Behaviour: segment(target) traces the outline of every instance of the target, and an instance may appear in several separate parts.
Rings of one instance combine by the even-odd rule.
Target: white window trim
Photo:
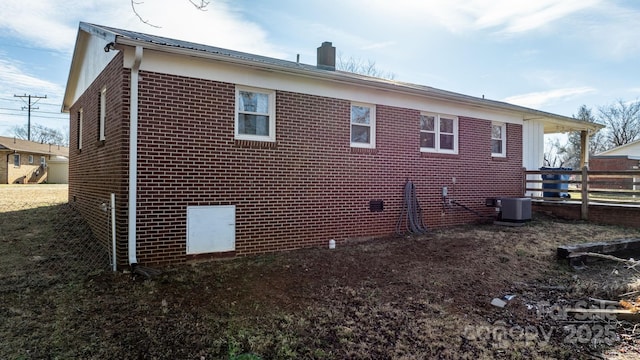
[[[235,103],[234,138],[238,140],[245,140],[269,142],[276,142],[276,113],[275,109],[276,99],[275,100],[276,95],[275,90],[271,90],[244,86],[238,86],[236,88]],[[245,91],[259,93],[268,95],[268,102],[269,110],[268,108],[269,124],[269,135],[265,136],[261,135],[255,135],[239,134],[239,123],[238,125],[239,117],[239,103],[240,105],[239,97],[241,91]]]
[[[493,132],[491,132],[491,140],[501,140],[502,142],[502,152],[500,153],[494,153],[492,149],[491,148],[492,153],[492,157],[506,157],[507,141],[506,123],[498,122],[492,122],[491,126],[500,126],[502,129],[501,133],[502,137],[501,139],[493,138]]]
[[[45,156],[41,156],[40,159],[40,165],[43,165],[41,166],[46,167],[46,158]]]
[[[83,131],[83,109],[81,108],[78,113],[78,128],[77,126],[78,134],[77,138],[78,142],[77,147],[80,151],[82,149]]]
[[[106,87],[101,88],[100,97],[100,105],[99,128],[99,138],[98,136],[99,141],[104,141],[106,137],[105,134],[106,112]]]
[[[33,155],[28,155],[28,160],[29,164],[33,164],[34,160]]]
[[[434,121],[435,143],[435,147],[433,148],[420,147],[421,152],[439,153],[446,154],[458,154],[459,132],[459,118],[456,116],[444,114],[432,113],[422,111],[420,115],[428,116],[432,116],[436,119]],[[440,149],[440,118],[442,117],[449,119],[453,119],[454,123],[453,122],[454,148],[452,149]]]
[[[14,168],[20,168],[21,164],[21,155],[19,154],[13,154],[13,162]],[[17,156],[18,162],[17,160],[18,165],[16,165],[16,158]]]
[[[374,104],[367,103],[351,102],[349,114],[349,123],[350,135],[349,133],[350,145],[352,147],[363,148],[367,148],[376,149],[376,105]],[[365,124],[353,123],[351,117],[351,107],[353,106],[368,107],[370,110],[370,124],[368,124],[370,131],[370,143],[351,142],[353,125],[364,126],[368,126]]]

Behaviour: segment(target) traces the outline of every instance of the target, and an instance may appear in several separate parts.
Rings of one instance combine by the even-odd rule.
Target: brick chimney
[[[321,69],[335,71],[336,55],[336,49],[331,42],[323,42],[321,46],[317,48],[317,67]]]

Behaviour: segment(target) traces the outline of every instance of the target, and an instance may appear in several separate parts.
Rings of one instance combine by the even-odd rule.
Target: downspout
[[[143,54],[143,48],[136,45],[134,62],[131,69],[130,90],[130,127],[129,150],[129,190],[128,195],[129,199],[128,214],[128,253],[129,263],[132,268],[137,265],[136,246],[137,202],[137,162],[138,130],[138,92],[139,70]]]

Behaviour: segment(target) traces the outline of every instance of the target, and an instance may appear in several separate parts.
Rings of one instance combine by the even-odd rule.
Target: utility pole
[[[36,104],[40,99],[47,99],[46,95],[44,96],[26,95],[15,95],[14,93],[14,97],[17,97],[22,99],[26,98],[28,99],[27,103],[28,115],[28,120],[27,135],[28,139],[27,140],[31,141],[30,133],[31,119],[30,121],[31,115],[31,110],[34,109],[39,109],[31,107]],[[36,99],[35,102],[32,103],[32,99]],[[22,107],[23,111],[26,107]]]

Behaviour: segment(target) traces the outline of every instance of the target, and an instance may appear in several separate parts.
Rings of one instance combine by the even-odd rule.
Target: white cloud
[[[39,92],[50,93],[61,93],[62,89],[59,85],[50,82],[31,75],[26,72],[18,66],[19,64],[12,60],[4,58],[0,58],[0,88],[7,89],[14,89],[14,91],[18,93],[23,92],[31,92],[37,88]]]
[[[369,50],[386,48],[392,46],[396,44],[394,41],[386,41],[382,42],[372,43],[361,47],[362,50]]]
[[[133,12],[130,0],[52,0],[35,2],[20,0],[1,0],[0,5],[0,28],[20,37],[29,43],[41,47],[70,53],[73,49],[77,32],[78,22],[82,21],[178,39],[228,48],[271,56],[281,55],[267,40],[267,33],[255,24],[244,20],[224,0],[211,1],[206,11],[199,11],[187,0],[152,0],[140,2],[135,8],[144,20],[161,27],[157,28],[142,23]]]
[[[585,87],[579,87],[555,89],[546,91],[523,94],[508,97],[502,100],[506,102],[526,107],[535,108],[541,108],[544,106],[555,103],[567,101],[576,97],[595,92],[595,88],[583,86]]]
[[[638,34],[640,34],[640,12],[638,8],[624,7],[611,3],[606,3],[596,8],[594,12],[597,12],[597,17],[579,19],[576,23],[576,28],[582,29],[578,35],[582,38],[586,46],[590,46],[599,58],[600,57],[616,60],[621,60],[628,57],[640,54],[640,41],[638,41]]]
[[[435,22],[453,32],[460,32],[489,29],[497,33],[510,34],[523,32],[540,28],[548,24],[583,10],[592,8],[605,0],[540,0],[534,1],[524,0],[396,0],[392,6],[385,0],[378,0],[369,6],[375,6],[380,13],[391,14],[399,18],[408,17],[422,19],[422,23],[429,24]]]
[[[564,0],[560,1],[554,0],[523,1],[503,0],[477,0],[472,2],[469,13],[475,20],[474,24],[477,29],[493,28],[504,33],[517,33],[537,29],[557,20],[582,10],[592,7],[600,2],[600,0]]]
[[[0,54],[0,106],[3,108],[0,112],[0,135],[11,136],[11,130],[14,126],[24,124],[26,119],[26,112],[20,111],[24,104],[13,95],[25,95],[47,96],[46,102],[50,104],[61,103],[61,96],[63,90],[60,85],[41,79],[29,73],[23,69],[24,65],[12,59],[4,58],[4,54]],[[47,114],[45,118],[39,117],[33,119],[32,121],[49,127],[60,128],[67,123],[61,120],[65,115],[56,115],[60,108],[55,106],[46,106],[47,111],[53,112],[53,114]]]
[[[64,4],[60,1],[44,1],[36,2],[16,0],[3,0],[0,5],[0,29],[8,30],[10,33],[28,41],[30,45],[35,45],[44,48],[65,51],[70,51],[75,39],[75,26],[69,26],[66,22],[70,13],[77,9],[76,4],[69,2]]]

